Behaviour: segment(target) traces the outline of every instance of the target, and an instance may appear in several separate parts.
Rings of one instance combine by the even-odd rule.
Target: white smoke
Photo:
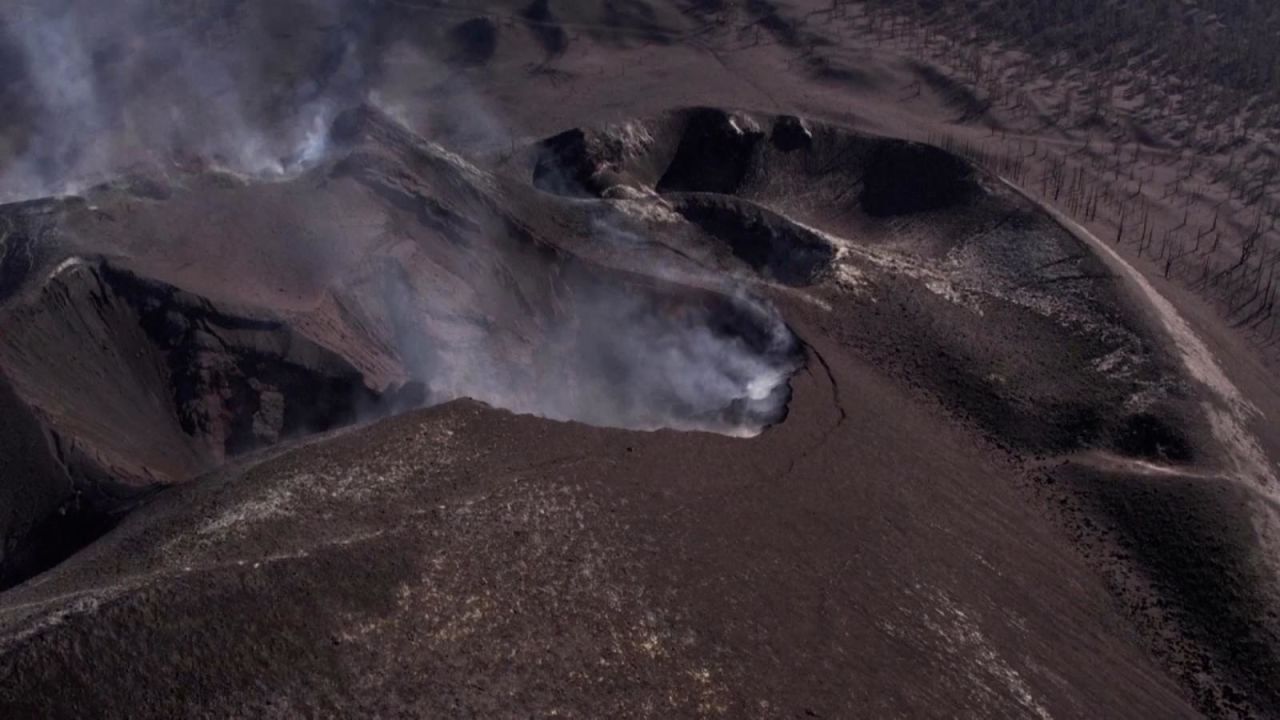
[[[330,152],[329,129],[340,111],[369,99],[430,140],[445,138],[469,148],[504,148],[521,134],[493,112],[462,72],[454,72],[403,41],[370,49],[358,30],[325,37],[318,60],[309,59],[310,48],[273,47],[278,41],[259,16],[271,3],[228,4],[230,14],[203,28],[160,0],[62,0],[0,7],[0,41],[17,50],[31,117],[20,118],[19,141],[4,144],[14,156],[0,158],[0,202],[74,193],[123,173],[215,169],[265,181],[284,180],[324,162]],[[380,293],[397,329],[396,344],[410,374],[429,388],[431,401],[467,396],[517,411],[560,419],[639,429],[678,428],[750,435],[779,418],[786,406],[787,380],[798,364],[795,341],[774,309],[739,290],[679,296],[679,279],[662,267],[647,268],[662,291],[578,278],[558,311],[540,311],[525,332],[459,321],[475,308],[520,305],[505,279],[494,272],[505,260],[491,257],[485,272],[473,271],[464,288],[403,287],[383,278]],[[646,229],[595,219],[595,239],[631,253],[652,244]],[[341,27],[342,0],[302,0],[316,18],[286,17],[300,27]],[[386,72],[375,78],[362,59],[382,53]],[[549,272],[545,266],[517,266],[530,273]],[[481,172],[458,160],[471,176]]]
[[[467,282],[462,286],[414,281],[415,273],[391,264],[352,292],[359,297],[381,296],[383,305],[371,311],[374,318],[390,318],[362,324],[399,328],[392,342],[411,378],[424,384],[433,403],[466,396],[521,413],[637,430],[681,429],[750,437],[782,418],[790,392],[788,380],[802,362],[798,343],[775,308],[726,278],[696,277],[686,269],[656,261],[646,262],[644,278],[571,259],[535,260],[508,255],[501,243],[473,253],[484,238],[463,241],[469,249]],[[593,244],[614,246],[622,253],[644,253],[655,245],[643,226],[614,220],[606,202],[575,203],[576,207],[599,212],[590,225]],[[410,267],[447,263],[449,255],[419,249],[403,261]],[[504,275],[513,269],[530,281],[522,288]],[[556,288],[540,295],[539,287],[550,281]]]
[[[260,179],[284,179],[312,167],[325,156],[328,123],[341,105],[357,102],[363,71],[349,40],[330,40],[323,49],[341,59],[326,70],[323,87],[306,77],[310,56],[302,52],[301,68],[278,67],[278,59],[263,46],[273,41],[252,10],[256,4],[230,5],[224,18],[207,9],[183,9],[155,0],[62,1],[10,3],[0,7],[0,42],[21,67],[8,69],[5,80],[28,107],[1,130],[7,137],[0,138],[0,203],[81,192],[87,187],[133,171],[162,175],[177,165],[215,168]],[[337,0],[317,0],[307,6],[317,24]],[[278,54],[289,59],[288,48]]]

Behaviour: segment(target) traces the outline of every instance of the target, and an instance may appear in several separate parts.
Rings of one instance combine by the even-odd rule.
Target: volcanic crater
[[[3,613],[2,703],[29,710],[37,697],[60,715],[88,706],[108,674],[162,679],[119,697],[145,697],[151,711],[179,710],[161,665],[184,641],[164,625],[144,631],[153,653],[113,653],[69,684],[60,669],[64,642],[96,651],[137,618],[193,616],[226,599],[249,609],[194,631],[200,704],[210,712],[260,711],[272,702],[249,688],[241,658],[262,658],[251,615],[305,594],[315,605],[283,613],[299,665],[268,672],[274,693],[296,707],[445,712],[444,696],[411,691],[445,657],[445,683],[499,672],[484,658],[510,638],[535,652],[554,639],[535,615],[591,620],[564,652],[652,668],[630,686],[685,702],[714,676],[733,707],[745,708],[749,679],[767,677],[773,661],[749,650],[794,632],[809,639],[782,651],[795,672],[841,663],[819,629],[783,610],[757,630],[738,615],[716,618],[714,598],[732,597],[746,608],[803,601],[829,608],[840,628],[852,621],[811,583],[867,592],[884,622],[871,644],[891,658],[917,604],[928,620],[905,643],[987,657],[968,621],[1001,627],[997,608],[1021,608],[1030,659],[1011,659],[1048,699],[1081,709],[1092,695],[1066,701],[1034,669],[1052,665],[1074,689],[1111,686],[1090,671],[1091,653],[1050,642],[1063,617],[1104,627],[1119,604],[1159,604],[1166,611],[1139,628],[1144,640],[1106,647],[1150,709],[1186,710],[1157,665],[1206,696],[1260,710],[1279,708],[1271,678],[1277,627],[1266,580],[1245,572],[1250,550],[1228,491],[1206,490],[1194,479],[1228,462],[1201,409],[1205,398],[1153,316],[1088,244],[996,177],[941,149],[808,118],[702,107],[564,131],[501,158],[460,156],[421,137],[370,104],[336,115],[322,163],[275,181],[183,170],[95,186],[78,197],[0,206],[0,362],[6,450],[25,465],[6,477],[0,581],[17,611]],[[953,552],[1001,559],[1027,574],[1010,585],[995,568],[940,590],[904,566],[926,547],[896,524],[914,522],[904,492],[928,498],[927,526],[977,539]],[[1045,498],[1088,555],[1074,560],[1036,524],[1043,516],[1001,499],[999,514],[984,508],[1011,475]],[[459,64],[484,64],[496,43],[494,25],[470,20],[452,31]],[[847,709],[837,689],[800,682],[759,686],[773,698]],[[886,585],[871,589],[832,570],[863,545]],[[272,580],[248,601],[223,584],[251,557]],[[986,664],[966,679],[1019,699],[1013,665]],[[607,715],[630,701],[575,685],[578,708]],[[1239,595],[1205,597],[1210,568],[1230,567],[1242,583]],[[1066,589],[1080,562],[1107,578],[1106,591]],[[32,637],[19,633],[44,607],[67,618]],[[798,550],[825,570],[765,571]],[[329,575],[377,588],[368,596],[318,586]],[[445,623],[416,641],[407,619],[415,612]],[[735,541],[748,552],[741,578],[723,572]],[[1185,562],[1187,540],[1155,523],[1193,530],[1198,558]],[[543,582],[563,583],[564,603],[529,590]],[[530,686],[553,681],[539,665],[517,671]],[[101,609],[63,608],[56,598],[85,596]],[[1210,632],[1215,619],[1228,622],[1245,641]],[[599,604],[607,594],[630,615],[613,618]],[[533,713],[550,708],[537,693],[519,699]],[[627,638],[624,649],[601,650],[606,636]],[[491,697],[456,700],[483,713]],[[876,482],[850,480],[851,468],[865,468]],[[329,678],[351,696],[319,690]],[[837,543],[812,535],[827,526]]]

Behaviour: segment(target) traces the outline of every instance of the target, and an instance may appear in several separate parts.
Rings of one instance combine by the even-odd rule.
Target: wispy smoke
[[[713,309],[692,303],[662,310],[638,297],[614,294],[596,299],[590,297],[580,309],[579,323],[566,340],[573,349],[568,364],[580,373],[576,394],[556,393],[554,384],[541,400],[542,408],[551,408],[557,416],[601,424],[646,429],[667,427],[716,431],[736,435],[752,435],[780,418],[788,398],[787,380],[796,367],[795,340],[773,309],[743,295],[728,299],[723,306]]]
[[[222,14],[154,0],[49,0],[0,8],[0,61],[10,57],[20,64],[0,76],[0,99],[19,98],[24,103],[16,122],[0,123],[0,202],[74,192],[123,173],[215,168],[266,180],[287,178],[323,162],[330,151],[330,126],[343,109],[370,100],[428,139],[447,137],[471,147],[504,147],[521,134],[490,111],[463,72],[444,68],[423,49],[379,31],[365,16],[376,4],[330,0],[223,4]],[[366,313],[391,327],[390,340],[411,378],[425,384],[432,402],[465,395],[520,412],[618,427],[698,429],[748,436],[781,417],[788,397],[787,380],[799,362],[795,340],[773,308],[740,290],[694,291],[661,268],[650,268],[650,284],[618,282],[616,272],[507,258],[512,243],[493,239],[465,278],[465,288],[416,281],[403,267],[369,275],[359,295],[380,298]],[[598,241],[629,252],[651,243],[644,225],[624,226],[597,218],[592,230]],[[556,276],[559,287],[541,294],[525,292],[504,273]],[[481,217],[480,225],[502,234],[503,223]]]
[[[701,280],[716,289],[702,289],[686,283],[689,274],[651,259],[642,278],[563,256],[540,257],[491,236],[462,241],[468,270],[465,286],[424,280],[410,268],[454,264],[452,250],[426,243],[397,260],[388,260],[346,293],[363,306],[364,325],[392,327],[392,343],[411,378],[425,384],[430,402],[469,397],[512,410],[557,419],[644,430],[668,428],[750,436],[783,417],[789,397],[789,379],[802,362],[798,342],[773,307],[727,279]],[[615,246],[622,254],[652,250],[653,243],[640,226],[614,221],[605,202],[578,205],[599,212],[591,226],[593,244]]]
[[[223,14],[150,0],[112,0],[105,2],[57,0],[6,5],[0,9],[0,58],[13,61],[3,76],[7,94],[23,104],[0,130],[0,202],[76,192],[126,171],[162,172],[176,164],[210,166],[257,177],[283,177],[305,169],[322,158],[327,126],[340,104],[359,101],[364,69],[352,49],[353,39],[338,31],[313,40],[293,54],[266,24],[261,3],[226,3]],[[304,29],[337,12],[337,0],[307,3],[298,24]]]
[[[723,297],[710,305],[691,298],[663,296],[591,283],[576,290],[559,317],[549,319],[535,347],[525,356],[499,336],[484,336],[477,345],[457,347],[434,336],[424,340],[433,350],[428,363],[410,368],[436,400],[467,396],[516,411],[557,419],[644,430],[670,428],[749,436],[782,418],[789,395],[788,380],[799,364],[795,339],[772,307],[744,295]]]

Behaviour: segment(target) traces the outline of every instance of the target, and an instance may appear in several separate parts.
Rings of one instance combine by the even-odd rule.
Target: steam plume
[[[488,109],[463,73],[437,70],[425,52],[387,35],[378,5],[347,0],[302,0],[292,3],[228,3],[221,17],[155,0],[63,1],[19,4],[0,10],[0,60],[14,60],[0,97],[22,100],[14,121],[0,130],[0,202],[76,192],[117,175],[137,171],[166,173],[173,165],[223,169],[266,181],[287,178],[322,163],[329,153],[329,126],[343,109],[373,99],[414,129],[464,134],[468,146],[504,146],[520,134]],[[795,341],[773,308],[738,289],[716,300],[668,297],[581,276],[571,284],[567,311],[539,315],[536,348],[521,355],[501,333],[479,327],[443,330],[429,317],[433,304],[472,302],[476,307],[509,289],[478,271],[469,281],[471,300],[433,296],[429,288],[379,287],[404,330],[397,335],[398,351],[411,375],[430,389],[430,400],[469,396],[520,412],[635,429],[699,429],[749,436],[780,417],[785,408],[788,378],[798,364]],[[628,248],[648,244],[645,232],[600,222],[593,228],[599,240]],[[399,95],[428,76],[437,78],[427,118],[421,96]]]

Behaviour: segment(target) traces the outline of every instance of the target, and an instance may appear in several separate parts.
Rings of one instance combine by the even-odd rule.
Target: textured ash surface
[[[136,170],[61,198],[0,206],[0,527],[0,714],[6,717],[1193,717],[1269,717],[1280,713],[1272,437],[1266,420],[1276,407],[1211,336],[1202,342],[1155,291],[1008,185],[937,149],[899,139],[929,126],[890,100],[918,66],[886,54],[853,71],[804,60],[801,3],[751,3],[772,44],[705,30],[716,3],[494,3],[463,13],[441,5],[329,3],[295,35],[257,5],[208,20],[209,36],[251,43],[260,24],[295,59],[278,72],[294,93],[308,76],[335,99],[324,119],[325,156],[268,177],[206,162],[149,165],[143,147]],[[702,393],[719,375],[673,384],[674,368],[726,366],[776,382],[761,399]],[[380,95],[364,105],[338,58],[344,41]],[[250,97],[244,113],[279,120],[290,96]],[[0,127],[11,143],[41,132],[21,124]],[[139,88],[138,108],[164,96]]]

